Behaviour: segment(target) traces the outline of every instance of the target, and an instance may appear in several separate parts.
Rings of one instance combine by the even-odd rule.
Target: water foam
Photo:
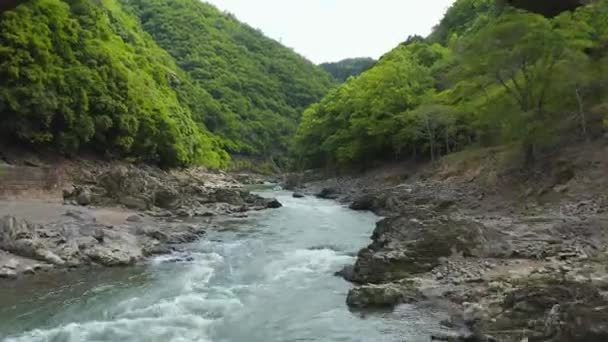
[[[299,249],[294,251],[286,253],[283,258],[270,263],[264,270],[267,275],[272,281],[295,280],[303,280],[301,273],[318,274],[323,274],[328,273],[335,269],[336,267],[353,261],[353,258],[339,253],[331,249]]]
[[[48,330],[40,329],[17,336],[7,338],[6,342],[32,342],[55,341],[75,342],[86,341],[168,341],[172,342],[187,341],[211,341],[208,333],[210,324],[230,310],[238,309],[242,305],[231,290],[222,288],[210,287],[209,283],[215,272],[215,268],[222,264],[224,260],[222,256],[216,253],[188,253],[191,260],[186,271],[166,285],[174,295],[167,298],[158,298],[159,292],[141,294],[119,302],[114,305],[104,313],[104,319],[70,324]],[[154,258],[151,266],[156,267],[174,258],[183,257],[178,255]]]

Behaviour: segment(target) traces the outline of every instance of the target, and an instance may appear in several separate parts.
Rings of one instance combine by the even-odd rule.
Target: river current
[[[422,308],[407,305],[399,307],[393,312],[350,312],[345,303],[346,294],[352,285],[333,275],[344,266],[354,262],[357,251],[367,245],[378,217],[370,213],[353,212],[334,202],[314,198],[294,199],[288,191],[264,191],[261,195],[278,198],[285,206],[280,209],[253,213],[247,218],[222,223],[223,230],[208,233],[204,240],[184,246],[183,251],[174,255],[159,257],[139,266],[129,268],[80,271],[51,276],[41,276],[21,282],[14,282],[0,288],[0,340],[14,342],[120,341],[165,342],[206,341],[221,342],[272,342],[321,341],[408,342],[429,341],[429,335],[438,329],[438,316]]]

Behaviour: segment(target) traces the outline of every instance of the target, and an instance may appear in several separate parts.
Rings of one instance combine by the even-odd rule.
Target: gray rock
[[[302,193],[298,192],[294,192],[292,196],[294,198],[303,198],[306,196]]]
[[[374,196],[370,195],[364,195],[354,200],[355,201],[348,207],[353,210],[360,211],[372,210],[374,206],[375,198]]]
[[[352,265],[347,265],[341,270],[334,273],[335,276],[341,277],[346,280],[348,281],[352,281],[354,272],[354,266]]]
[[[75,196],[75,190],[74,186],[68,186],[62,190],[63,199],[66,200],[68,200]]]
[[[187,218],[193,217],[195,216],[193,211],[187,208],[179,208],[181,209],[177,210],[176,214],[178,217]]]
[[[273,199],[267,202],[266,208],[273,209],[277,209],[282,207],[283,206],[277,199]]]
[[[26,275],[32,275],[36,274],[36,270],[32,267],[27,267],[23,269],[22,273]]]
[[[67,262],[60,257],[54,253],[48,250],[40,250],[39,252],[38,250],[38,255],[39,259],[40,259],[54,265],[61,266],[65,264]]]
[[[334,200],[338,198],[339,197],[339,193],[337,189],[333,188],[323,188],[320,192],[316,194],[316,197],[324,199],[330,199]]]
[[[212,196],[215,202],[226,203],[234,205],[241,205],[245,203],[242,191],[235,189],[219,189],[214,192]]]
[[[154,200],[154,204],[158,207],[164,209],[173,209],[178,205],[179,201],[179,193],[174,189],[165,188],[160,190],[155,193]]]
[[[135,223],[139,223],[143,222],[143,218],[139,215],[131,215],[125,220],[128,222]]]
[[[130,209],[143,211],[147,210],[149,206],[147,201],[141,198],[136,197],[132,196],[127,196],[120,199],[120,203]]]
[[[92,195],[90,190],[88,189],[82,189],[79,193],[76,198],[76,201],[79,205],[83,206],[87,206],[91,204],[92,202]]]
[[[110,248],[98,245],[91,249],[86,250],[86,254],[92,261],[101,265],[110,267],[119,266],[126,266],[134,264],[139,259],[143,256],[143,251],[136,246],[132,246],[122,249]]]
[[[9,259],[4,265],[0,266],[0,267],[8,269],[15,270],[19,267],[19,262],[15,259]]]
[[[0,279],[16,279],[18,276],[17,272],[15,270],[7,268],[0,268]]]
[[[10,252],[16,255],[27,257],[36,257],[38,248],[40,247],[37,241],[36,231],[37,226],[28,222],[14,218],[14,217],[7,216],[0,219],[0,249]]]
[[[488,231],[481,224],[467,220],[443,219],[426,219],[422,220],[414,219],[409,214],[399,217],[388,218],[378,222],[372,237],[373,243],[368,247],[359,252],[354,271],[353,280],[358,283],[376,283],[389,282],[405,278],[415,274],[428,272],[439,266],[441,258],[447,258],[456,253],[466,256],[482,256],[486,253],[486,249],[491,249],[491,245],[487,243],[486,235]]]
[[[159,255],[163,255],[170,254],[174,252],[174,249],[168,246],[164,245],[157,245],[153,246],[148,247],[150,248],[145,248],[143,253],[147,256]]]
[[[145,236],[152,239],[157,240],[161,242],[166,242],[169,240],[168,229],[167,232],[166,232],[157,227],[142,227],[137,230],[137,234],[140,235]]]
[[[63,215],[65,216],[74,219],[78,221],[86,222],[90,222],[92,223],[96,222],[96,218],[92,215],[88,213],[82,212],[84,211],[74,210],[69,210]]]
[[[400,304],[414,302],[423,298],[423,297],[412,285],[394,284],[384,284],[380,285],[365,285],[357,287],[349,291],[347,298],[347,304],[352,308],[391,308]]]

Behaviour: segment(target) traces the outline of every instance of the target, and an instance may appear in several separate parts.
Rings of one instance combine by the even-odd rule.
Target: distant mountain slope
[[[260,32],[240,22],[233,16],[222,12],[213,6],[197,0],[121,0],[141,21],[145,30],[176,59],[177,63],[203,88],[222,104],[218,114],[205,122],[210,129],[228,140],[227,147],[233,152],[261,155],[271,155],[286,149],[288,138],[294,133],[303,109],[321,98],[334,83],[329,74],[286,47],[266,37]]]
[[[365,57],[360,58],[353,58],[345,59],[341,61],[337,62],[327,63],[320,64],[319,66],[329,73],[336,79],[341,82],[346,81],[349,77],[358,75],[372,67],[376,62],[373,58]]]

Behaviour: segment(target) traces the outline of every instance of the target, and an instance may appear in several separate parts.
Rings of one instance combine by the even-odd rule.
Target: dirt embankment
[[[515,149],[502,149],[470,151],[450,156],[437,164],[424,166],[394,165],[355,176],[334,178],[305,183],[299,190],[342,201],[356,210],[371,210],[387,218],[379,222],[369,246],[360,251],[356,263],[338,273],[356,285],[346,300],[352,308],[391,307],[404,303],[421,303],[438,306],[452,313],[453,318],[443,323],[456,333],[434,337],[439,340],[462,341],[592,341],[608,341],[608,146],[603,142],[592,145],[576,146],[540,160],[532,167],[522,168]]]
[[[214,222],[225,216],[245,216],[247,211],[281,207],[279,202],[252,194],[243,187],[243,182],[256,182],[257,178],[245,175],[234,176],[225,173],[211,172],[201,168],[167,171],[144,165],[136,166],[129,163],[92,161],[41,161],[34,157],[5,160],[0,166],[0,279],[12,279],[53,270],[63,270],[85,266],[121,266],[133,264],[150,255],[170,253],[180,244],[198,239],[214,226]],[[185,221],[198,222],[192,225]]]

